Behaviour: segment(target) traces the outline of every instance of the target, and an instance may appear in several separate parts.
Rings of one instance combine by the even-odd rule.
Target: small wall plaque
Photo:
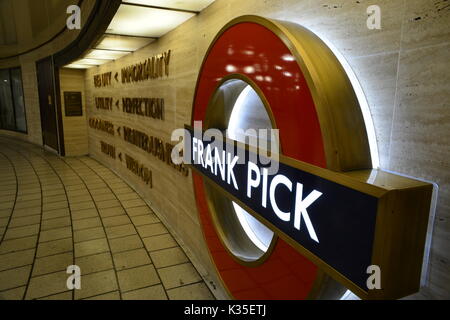
[[[73,116],[82,116],[82,96],[81,92],[64,92],[65,117],[66,116],[68,117]]]

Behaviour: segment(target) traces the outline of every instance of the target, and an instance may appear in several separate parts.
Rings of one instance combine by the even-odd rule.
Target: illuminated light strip
[[[251,92],[253,88],[248,84],[240,94],[234,105],[230,118],[228,127],[227,134],[230,139],[237,140],[236,130],[240,128],[240,120],[239,115],[241,114],[244,103]],[[257,247],[264,252],[268,251],[271,240],[273,237],[273,232],[271,232],[271,236],[269,240],[269,245],[264,244],[263,240],[257,235],[248,223],[247,216],[251,216],[247,212],[234,202],[232,202],[234,209],[240,223],[244,230],[246,234],[253,243]],[[266,228],[265,226],[262,227]]]
[[[311,30],[309,30],[318,36],[327,46],[333,53],[340,63],[344,69],[350,80],[353,88],[357,96],[358,101],[361,109],[369,142],[370,151],[373,169],[379,169],[380,165],[379,161],[379,157],[376,134],[375,129],[369,106],[366,97],[357,77],[349,64],[345,58],[338,50],[334,45],[323,36]]]
[[[236,101],[231,114],[228,127],[227,134],[228,135],[230,139],[236,140],[238,138],[235,134],[236,130],[239,128],[240,124],[239,117],[238,119],[237,115],[241,114],[241,110],[247,97],[251,91],[252,89],[250,85],[247,85],[243,91],[241,93]]]
[[[373,169],[379,169],[380,165],[376,134],[375,129],[367,100],[363,90],[353,70],[345,58],[334,45],[323,36],[311,30],[309,30],[318,36],[327,46],[331,50],[342,66],[348,76],[357,97],[361,110],[365,124],[366,132],[368,137],[371,157],[372,165]],[[349,290],[348,289],[340,299],[341,300],[360,300],[358,297]],[[368,180],[372,180],[376,177],[371,175]]]
[[[234,202],[232,202],[235,211],[240,223],[244,230],[247,235],[250,239],[258,248],[264,252],[268,252],[269,246],[264,244],[254,232],[248,223],[246,216],[248,213],[237,204]]]

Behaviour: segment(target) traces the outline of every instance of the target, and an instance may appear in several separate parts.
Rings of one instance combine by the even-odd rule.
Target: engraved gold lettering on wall
[[[124,126],[123,129],[123,137],[125,141],[136,146],[141,149],[154,156],[161,161],[165,162],[168,165],[179,171],[183,175],[187,177],[189,172],[187,167],[183,164],[179,165],[174,164],[171,157],[171,153],[174,146],[169,143],[164,143],[163,140],[153,136],[150,136],[140,131]]]
[[[164,99],[160,98],[122,98],[122,106],[123,112],[151,118],[160,120],[164,120]]]
[[[105,154],[113,159],[116,159],[116,148],[113,146],[105,142],[101,141],[101,151]]]
[[[109,134],[113,136],[114,136],[114,125],[112,122],[103,120],[96,118],[90,118],[89,120],[89,124],[90,128],[98,130]]]
[[[114,109],[113,108],[113,98],[107,97],[96,97],[95,100],[95,104],[97,109],[110,110]]]
[[[164,76],[169,77],[169,66],[170,62],[171,50],[158,55],[150,58],[143,62],[123,68],[121,70],[121,79],[122,83],[138,82],[150,79],[154,79],[163,78]]]
[[[127,154],[125,154],[125,160],[127,169],[134,173],[137,176],[146,184],[151,188],[153,188],[152,175],[152,171]]]
[[[94,86],[97,88],[111,86],[112,72],[108,72],[102,74],[94,75]]]

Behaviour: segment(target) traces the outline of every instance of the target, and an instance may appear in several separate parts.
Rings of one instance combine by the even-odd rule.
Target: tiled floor
[[[214,299],[211,293],[181,248],[158,218],[140,197],[122,180],[111,171],[89,157],[69,158],[60,158],[36,146],[1,137],[0,142],[0,299]],[[66,283],[71,274],[66,273],[68,265],[78,265],[81,271],[81,290],[69,290]]]

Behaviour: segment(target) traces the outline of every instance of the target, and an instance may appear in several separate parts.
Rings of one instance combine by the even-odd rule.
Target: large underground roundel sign
[[[372,167],[369,143],[359,103],[348,76],[330,49],[314,34],[298,25],[254,16],[243,16],[228,23],[218,34],[208,49],[199,73],[193,106],[191,126],[201,121],[204,129],[228,130],[230,138],[236,129],[279,129],[279,173],[268,175],[258,163],[235,164],[224,155],[218,166],[226,162],[221,179],[217,167],[208,169],[203,159],[207,149],[206,142],[196,139],[192,141],[192,158],[202,160],[192,166],[196,202],[206,242],[220,278],[231,296],[237,299],[284,299],[339,298],[349,288],[364,299],[372,294],[366,289],[367,267],[376,264],[382,267],[390,254],[377,248],[387,244],[380,229],[389,230],[394,225],[382,226],[387,220],[383,210],[389,192],[374,184],[374,178],[369,185],[367,175],[377,173]],[[373,293],[375,297],[396,297],[402,294],[382,289]],[[420,238],[424,231],[422,214],[417,212]],[[410,253],[404,256],[413,256],[409,263],[419,264],[421,258]],[[361,174],[347,176],[344,172],[356,172]]]

